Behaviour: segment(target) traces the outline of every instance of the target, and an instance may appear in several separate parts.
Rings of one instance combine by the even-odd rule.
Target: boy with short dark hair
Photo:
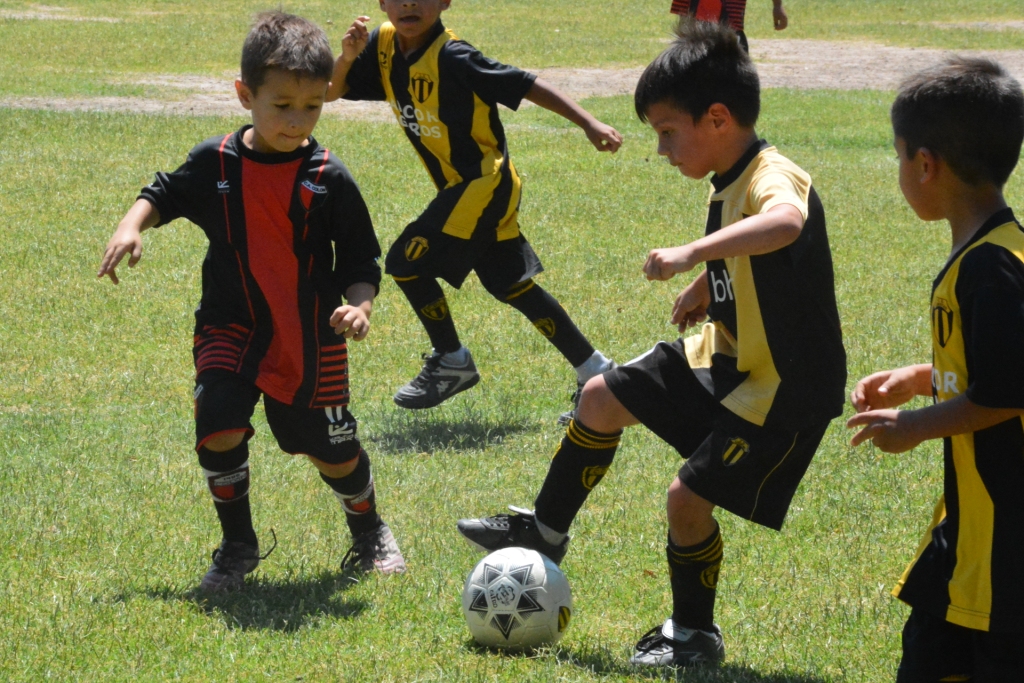
[[[488,550],[509,546],[532,547],[559,562],[567,551],[569,527],[592,489],[609,470],[624,427],[643,423],[687,458],[668,491],[668,563],[673,602],[672,616],[640,639],[631,662],[638,665],[674,667],[713,663],[724,659],[723,635],[712,619],[724,542],[712,512],[716,506],[772,529],[780,530],[793,495],[831,419],[842,412],[846,371],[823,208],[807,174],[757,136],[754,128],[759,112],[759,83],[756,71],[734,32],[720,24],[680,19],[677,40],[648,66],[636,87],[636,111],[658,134],[658,152],[685,176],[700,179],[713,172],[706,236],[683,246],[652,250],[642,269],[649,280],[666,280],[706,262],[706,269],[678,295],[670,318],[681,332],[710,316],[698,335],[659,344],[640,357],[587,382],[577,413],[555,454],[535,503],[535,512],[513,509],[513,514],[459,521],[459,531],[472,543]]]
[[[524,314],[573,366],[577,376],[577,394],[587,380],[615,365],[589,343],[557,300],[532,280],[544,267],[518,227],[521,181],[510,159],[498,109],[499,103],[515,110],[524,98],[559,114],[581,127],[598,151],[616,151],[622,137],[544,81],[530,74],[487,58],[443,26],[439,15],[449,8],[450,0],[379,0],[390,21],[369,33],[365,16],[358,18],[346,33],[327,99],[387,100],[439,191],[423,213],[404,230],[387,253],[385,268],[410,302],[434,347],[419,375],[395,394],[395,404],[408,409],[430,408],[475,385],[480,378],[468,349],[460,342],[439,278],[459,289],[470,270],[475,270],[484,288],[493,296]],[[561,417],[567,423],[571,412]]]
[[[1024,470],[1024,231],[1003,197],[1002,188],[1017,163],[1024,138],[1024,90],[1005,70],[990,60],[954,57],[903,82],[891,111],[902,193],[921,220],[948,220],[952,236],[951,255],[933,283],[931,302],[932,362],[872,374],[858,382],[850,397],[857,412],[847,426],[862,428],[852,439],[853,446],[870,440],[883,451],[900,454],[929,439],[943,438],[945,484],[929,529],[893,594],[913,608],[903,630],[903,655],[897,678],[898,683],[950,681],[1001,682],[1021,679],[1024,664]],[[934,397],[934,404],[917,410],[893,410],[917,395]]]
[[[234,84],[240,101],[254,121],[233,134],[211,138],[193,148],[184,164],[172,173],[160,173],[142,192],[109,241],[98,274],[119,283],[115,268],[126,254],[134,267],[142,253],[141,232],[184,217],[201,227],[209,240],[194,336],[196,449],[224,535],[199,589],[212,594],[238,588],[262,560],[249,506],[250,473],[247,442],[254,432],[250,419],[262,394],[268,423],[282,451],[307,455],[340,503],[355,541],[341,564],[345,571],[401,572],[406,566],[391,531],[378,515],[369,459],[356,436],[356,421],[350,413],[346,338],[364,340],[380,278],[378,243],[359,189],[344,165],[311,137],[322,108],[334,60],[324,31],[307,20],[280,12],[259,14],[242,48],[241,79]]]

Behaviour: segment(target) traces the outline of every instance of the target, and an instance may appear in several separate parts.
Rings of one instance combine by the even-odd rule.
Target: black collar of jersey
[[[443,34],[446,30],[440,19],[439,19],[431,29],[424,43],[407,57],[403,55],[398,42],[398,37],[397,30],[394,38],[395,44],[395,56],[400,57],[408,64],[413,64],[420,59],[435,41],[437,37]]]
[[[764,139],[758,139],[753,143],[733,166],[725,173],[720,176],[716,174],[712,176],[711,182],[716,193],[722,191],[736,180],[759,153],[770,146]]]
[[[291,152],[286,153],[276,152],[269,153],[257,151],[248,147],[242,139],[247,130],[253,128],[252,124],[247,124],[237,131],[234,137],[233,144],[238,150],[240,155],[262,164],[273,164],[286,163],[309,156],[319,147],[317,141],[311,135],[308,139],[309,144],[297,148]]]
[[[999,210],[986,220],[965,245],[952,254],[938,275],[933,282],[933,291],[941,282],[949,268],[957,259],[962,254],[975,243],[984,237],[994,229],[1010,222],[1017,222],[1011,207],[1007,207]]]

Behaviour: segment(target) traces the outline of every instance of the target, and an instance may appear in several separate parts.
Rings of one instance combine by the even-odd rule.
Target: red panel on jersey
[[[243,157],[242,174],[249,262],[248,266],[269,306],[273,323],[273,335],[270,347],[260,365],[257,386],[270,396],[285,403],[290,403],[303,380],[303,339],[298,307],[298,289],[299,267],[294,245],[294,228],[289,216],[293,187],[302,159],[286,164],[262,164]]]

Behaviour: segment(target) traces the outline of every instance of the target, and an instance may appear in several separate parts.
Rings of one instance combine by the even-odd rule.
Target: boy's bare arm
[[[613,128],[599,121],[566,95],[553,86],[538,77],[524,99],[560,115],[583,129],[587,137],[597,150],[615,152],[620,146],[622,142],[622,136]]]
[[[862,427],[851,439],[851,445],[855,446],[869,439],[883,452],[900,453],[912,449],[923,441],[979,431],[1016,417],[1024,416],[1024,409],[990,408],[978,405],[969,400],[965,394],[954,399],[916,410],[876,410],[860,413],[850,418],[846,425],[851,428]]]
[[[643,267],[643,271],[649,280],[666,280],[678,273],[687,272],[703,262],[731,257],[759,255],[775,251],[791,244],[798,238],[803,227],[804,219],[799,209],[789,204],[780,204],[763,213],[751,216],[680,247],[656,249],[651,251]]]
[[[359,282],[349,286],[344,294],[348,303],[337,308],[333,313],[330,319],[330,324],[337,334],[343,334],[346,338],[361,342],[367,335],[370,328],[369,320],[376,292],[376,288],[371,283]]]
[[[775,30],[780,31],[786,29],[788,25],[788,17],[784,8],[782,0],[773,0],[773,21]]]
[[[116,273],[116,268],[126,254],[131,254],[128,265],[133,268],[141,258],[142,252],[141,232],[154,226],[159,223],[159,213],[154,205],[144,199],[138,199],[120,222],[115,232],[108,242],[97,275],[98,279],[107,274],[115,285],[120,283]]]
[[[335,63],[334,69],[325,100],[329,102],[339,99],[347,91],[346,80],[349,71],[355,60],[367,45],[369,38],[369,30],[366,23],[370,20],[370,16],[359,16],[348,29],[342,40],[342,51]]]
[[[916,396],[930,396],[932,392],[931,376],[932,364],[920,364],[892,370],[876,372],[860,380],[851,393],[851,403],[858,413],[874,410],[899,407]]]

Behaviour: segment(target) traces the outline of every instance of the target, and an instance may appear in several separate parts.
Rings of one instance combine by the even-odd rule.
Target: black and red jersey
[[[202,271],[202,298],[196,313],[194,356],[197,372],[217,368],[233,371],[253,381],[260,390],[282,403],[314,407],[345,405],[348,400],[347,351],[344,338],[335,334],[328,321],[349,285],[364,282],[379,286],[381,276],[378,261],[380,250],[366,205],[351,174],[340,160],[310,137],[309,144],[290,153],[260,153],[246,147],[241,139],[249,125],[234,133],[209,139],[192,148],[185,163],[172,173],[160,173],[139,195],[157,208],[162,225],[181,217],[198,225],[210,240]]]
[[[673,0],[670,9],[671,13],[681,15],[689,14],[702,21],[719,22],[724,23],[736,31],[743,31],[746,0]]]

